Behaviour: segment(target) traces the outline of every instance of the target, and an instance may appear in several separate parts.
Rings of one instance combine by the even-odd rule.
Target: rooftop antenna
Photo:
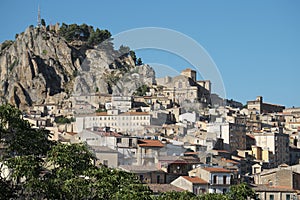
[[[37,26],[40,27],[41,27],[41,21],[40,8],[38,4],[38,13]]]

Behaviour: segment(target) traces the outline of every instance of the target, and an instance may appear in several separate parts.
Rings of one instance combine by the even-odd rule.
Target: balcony
[[[211,180],[209,181],[210,185],[230,185],[231,183],[231,181],[228,177],[225,182],[223,179],[220,179],[215,181]]]

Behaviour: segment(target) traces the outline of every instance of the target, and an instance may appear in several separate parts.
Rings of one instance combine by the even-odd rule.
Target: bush
[[[68,124],[75,121],[75,119],[73,118],[68,118],[61,116],[57,116],[59,117],[56,117],[54,121],[59,124],[66,124],[67,123]]]
[[[79,40],[87,42],[88,44],[92,46],[100,43],[111,37],[111,33],[107,30],[100,30],[98,27],[95,31],[93,27],[94,26],[89,26],[85,24],[80,25],[74,24],[66,25],[68,24],[62,23],[62,25],[60,28],[59,32],[60,36],[64,37],[68,42],[73,42],[71,41]]]

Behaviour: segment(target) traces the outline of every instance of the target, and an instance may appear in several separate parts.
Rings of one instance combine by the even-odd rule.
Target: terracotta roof
[[[221,160],[228,163],[236,164],[239,164],[239,162],[236,162],[236,161],[224,158],[222,159]]]
[[[173,185],[169,184],[146,184],[149,186],[150,190],[151,190],[155,193],[171,192],[172,191],[181,192],[185,190],[183,189],[182,189]]]
[[[194,183],[195,184],[207,184],[209,183],[204,180],[198,177],[183,176],[181,177],[189,181],[190,182]]]
[[[210,172],[219,173],[229,173],[232,171],[223,168],[219,168],[209,167],[205,167],[207,168],[202,168],[205,170]]]
[[[160,156],[159,158],[159,162],[163,163],[174,164],[193,164],[198,163],[196,164],[200,163],[199,159],[191,156]]]
[[[190,155],[198,155],[200,153],[198,152],[187,152],[183,154]]]
[[[74,132],[65,132],[68,134],[72,136],[76,135],[78,133]]]
[[[107,116],[108,115],[107,112],[96,112],[96,116]]]
[[[296,194],[296,191],[291,188],[283,186],[270,186],[262,184],[257,184],[259,185],[252,185],[252,189],[256,191],[257,192],[261,192],[259,191],[266,192],[264,191],[275,192],[295,192]]]
[[[230,153],[226,150],[212,150],[214,151],[222,153]]]
[[[119,114],[121,115],[149,115],[149,113],[147,112],[126,112],[124,113]]]
[[[288,124],[300,124],[300,122],[285,122]]]
[[[138,140],[138,145],[141,147],[164,147],[164,145],[161,141],[157,140]]]

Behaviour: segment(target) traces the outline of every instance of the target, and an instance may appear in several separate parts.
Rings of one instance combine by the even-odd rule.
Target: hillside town
[[[167,191],[182,191],[186,190],[196,194],[211,193],[219,193],[223,194],[229,191],[230,186],[244,182],[250,185],[260,199],[282,199],[287,200],[300,199],[300,108],[289,108],[264,102],[263,96],[258,96],[253,100],[247,101],[246,105],[236,101],[224,99],[211,92],[211,82],[207,80],[197,80],[196,71],[188,68],[182,71],[179,76],[171,77],[155,78],[151,85],[140,85],[140,92],[130,93],[126,92],[122,93],[104,94],[99,92],[84,94],[75,94],[61,105],[50,101],[40,105],[32,105],[29,111],[23,113],[23,118],[29,121],[33,127],[45,128],[53,134],[51,139],[65,143],[85,143],[97,158],[96,165],[102,165],[133,173],[154,192],[158,194]]]

